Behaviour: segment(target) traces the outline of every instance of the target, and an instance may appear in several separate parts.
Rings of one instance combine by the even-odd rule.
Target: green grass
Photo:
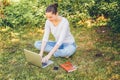
[[[0,33],[0,80],[119,80],[120,78],[120,57],[119,48],[115,47],[113,47],[119,45],[118,43],[113,46],[111,46],[111,37],[114,37],[109,35],[108,34],[107,32],[103,33],[99,31],[99,33],[93,28],[87,29],[89,28],[71,28],[71,30],[75,38],[76,42],[78,46],[76,53],[74,55],[67,59],[65,58],[56,58],[52,56],[51,60],[55,61],[54,62],[54,64],[53,64],[48,67],[43,69],[29,64],[26,62],[25,57],[23,53],[23,49],[25,48],[30,50],[32,51],[39,52],[39,51],[35,49],[34,45],[33,45],[36,40],[41,40],[43,35],[41,29],[36,27],[25,27],[17,29],[13,29],[9,28],[6,30],[4,30],[1,26]],[[69,73],[68,73],[61,68],[59,66],[59,70],[57,71],[53,70],[54,65],[55,66],[58,66],[66,61],[70,61],[74,64],[78,66],[78,68],[76,71]],[[52,35],[51,37],[50,35],[50,39],[54,40]],[[119,33],[118,35],[116,35],[120,38]],[[119,39],[116,39],[116,41],[119,40]]]

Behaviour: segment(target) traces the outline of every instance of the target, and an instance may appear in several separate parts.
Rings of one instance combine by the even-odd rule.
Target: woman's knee
[[[70,55],[70,54],[69,50],[65,49],[63,50],[61,50],[54,53],[54,56],[57,57],[66,57]]]
[[[38,45],[38,41],[35,41],[34,46],[36,47]]]
[[[34,46],[38,49],[40,49],[42,42],[40,41],[36,41],[34,44]]]
[[[69,47],[71,46],[67,47],[61,50],[59,50],[56,52],[54,54],[55,57],[68,57],[74,54],[76,50],[76,48],[74,47]]]
[[[76,48],[74,47],[68,47],[70,48],[66,49],[66,52],[67,56],[70,56],[74,54],[76,50]]]

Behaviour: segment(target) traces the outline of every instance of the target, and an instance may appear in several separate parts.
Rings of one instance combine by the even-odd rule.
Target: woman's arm
[[[45,26],[44,32],[45,30],[44,35],[42,41],[41,50],[40,48],[40,53],[41,57],[42,57],[44,50],[45,47],[49,37],[50,32],[50,28],[48,22],[49,21],[46,21]]]
[[[42,60],[42,62],[47,62],[51,57],[54,53],[59,47],[59,46],[60,45],[56,44],[53,49],[49,52],[47,56],[45,56]]]
[[[40,48],[40,53],[39,53],[42,58],[44,50],[44,49],[46,45],[47,42],[46,41],[42,41],[41,50]]]
[[[53,49],[49,52],[49,55],[52,56],[55,52],[56,50],[57,52],[57,48],[58,49],[60,45],[56,44]]]

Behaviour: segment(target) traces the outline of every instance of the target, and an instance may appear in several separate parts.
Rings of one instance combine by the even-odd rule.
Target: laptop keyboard
[[[46,66],[48,64],[46,63],[42,63],[42,66]]]

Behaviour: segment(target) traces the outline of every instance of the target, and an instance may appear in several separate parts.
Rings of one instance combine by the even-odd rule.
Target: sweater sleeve
[[[44,35],[42,41],[43,41],[47,42],[49,38],[50,31],[50,27],[48,21],[49,20],[46,20],[45,27],[44,32],[45,30]]]
[[[58,45],[60,46],[63,42],[65,38],[69,28],[69,22],[66,20],[62,26],[63,26],[62,30],[61,31],[60,36],[57,42]]]

